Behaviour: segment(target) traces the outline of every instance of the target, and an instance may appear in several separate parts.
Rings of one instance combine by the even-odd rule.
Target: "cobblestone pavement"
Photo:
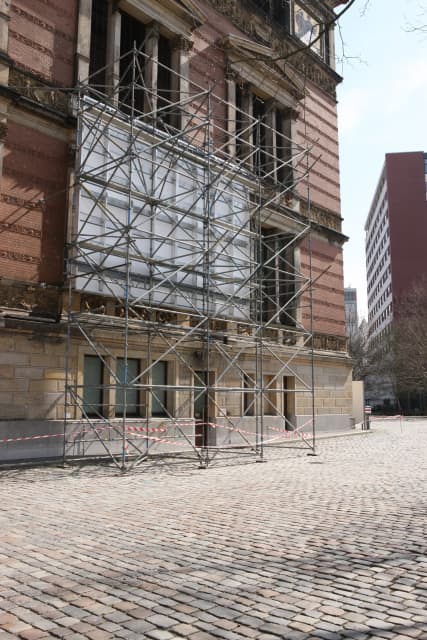
[[[349,437],[320,440],[318,457],[308,457],[303,449],[268,450],[266,464],[249,463],[246,458],[221,460],[205,471],[191,465],[167,463],[148,464],[132,474],[120,475],[109,467],[48,468],[0,472],[0,640],[54,638],[99,640],[109,638],[168,640],[186,638],[193,640],[278,640],[391,638],[398,640],[427,637],[427,421],[378,423],[373,431]]]

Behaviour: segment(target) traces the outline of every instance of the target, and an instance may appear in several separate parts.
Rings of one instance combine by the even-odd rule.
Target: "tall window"
[[[144,81],[142,75],[144,71],[144,58],[140,55],[135,70],[135,85],[132,96],[133,64],[132,52],[136,46],[136,50],[144,51],[144,46],[146,35],[146,29],[143,23],[126,13],[122,13],[121,18],[120,57],[120,102],[124,105],[130,106],[133,98],[135,111],[144,112]]]
[[[290,25],[290,0],[253,0],[254,3],[259,10],[263,13],[267,20],[289,31]]]
[[[126,360],[123,358],[117,358],[116,373],[117,377],[116,400],[116,416],[123,416],[125,405],[125,396],[123,384],[126,382],[126,416],[135,416],[139,415],[139,389],[128,385],[129,383],[137,377],[139,373],[139,359],[127,359],[127,371],[125,370],[126,364]]]
[[[245,374],[243,376],[243,384],[244,388],[243,399],[243,416],[255,416],[255,403],[254,380],[254,374],[251,375]]]
[[[291,242],[292,238],[288,233],[281,232],[276,229],[267,229],[262,230],[260,263],[262,302],[262,318],[264,322],[271,320],[275,323],[290,326],[295,326],[295,303],[293,299],[295,291],[294,250]]]
[[[247,88],[243,88],[236,84],[236,155],[255,170],[258,176],[279,183],[286,188],[291,187],[293,183],[291,113],[289,109],[281,108],[271,100],[265,100],[255,93]]]
[[[90,52],[89,75],[89,83],[94,88],[105,93],[106,79],[107,49],[108,13],[108,4],[106,0],[93,0],[92,11]]]
[[[170,41],[165,37],[161,35],[159,36],[158,51],[158,62],[159,60],[157,84],[158,99],[157,108],[162,111],[159,112],[160,121],[166,124],[171,124],[172,115],[170,106],[173,100],[172,91],[172,77],[171,79],[172,54]]]
[[[121,108],[128,114],[132,105],[135,115],[161,110],[157,119],[159,126],[174,124],[178,126],[179,118],[173,118],[169,106],[175,100],[172,75],[173,59],[171,41],[164,35],[159,33],[159,25],[153,22],[149,23],[147,18],[138,19],[124,11],[120,12],[120,32],[118,36],[114,28],[115,18],[118,14],[110,14],[110,4],[105,0],[93,0],[89,72],[90,72],[89,84],[101,92],[107,92],[107,86],[116,73],[120,75],[119,97]],[[115,67],[107,73],[107,52],[110,44],[113,51],[120,50],[120,60],[109,61]],[[135,66],[133,53],[135,49],[137,53]],[[113,42],[114,37],[119,37],[119,42]],[[108,42],[109,37],[112,41]]]
[[[296,36],[307,46],[318,55],[323,58],[325,54],[323,26],[315,17],[306,11],[304,7],[296,3],[294,11],[294,31]]]
[[[276,381],[276,377],[272,375],[264,375],[264,400],[263,407],[264,415],[277,415],[278,411],[277,406],[277,396]]]
[[[91,417],[102,416],[103,412],[103,365],[102,361],[99,357],[90,355],[84,355],[83,407],[85,414]]]
[[[166,417],[168,414],[168,396],[167,389],[168,363],[165,361],[159,361],[153,365],[152,370],[152,416],[157,417]]]

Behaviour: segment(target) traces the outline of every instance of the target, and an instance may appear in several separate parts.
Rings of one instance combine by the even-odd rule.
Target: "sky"
[[[337,53],[341,58],[342,39],[344,46],[344,56],[337,62],[337,72],[345,78],[338,89],[338,110],[343,231],[350,238],[344,247],[344,272],[345,286],[357,287],[359,318],[367,317],[366,272],[365,267],[364,226],[378,181],[386,153],[409,151],[427,151],[427,33],[407,31],[411,24],[427,24],[427,0],[369,0],[358,0],[340,20],[340,33],[336,31]],[[421,11],[424,5],[425,9],[424,18]]]

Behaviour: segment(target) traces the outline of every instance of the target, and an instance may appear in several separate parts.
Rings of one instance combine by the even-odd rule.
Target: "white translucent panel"
[[[123,256],[119,256],[112,254],[108,255],[103,253],[102,260],[102,267],[104,268],[117,269],[123,271],[126,267],[125,260]]]

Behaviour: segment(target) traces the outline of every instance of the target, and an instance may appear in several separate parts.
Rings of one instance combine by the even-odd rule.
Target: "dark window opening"
[[[284,28],[288,33],[290,29],[290,0],[251,0],[260,13],[262,13],[268,22]]]
[[[160,34],[158,48],[158,71],[157,86],[158,90],[157,107],[160,111],[159,116],[160,123],[171,124],[173,108],[170,104],[173,102],[171,69],[172,63],[172,52],[169,40]]]
[[[273,22],[279,25],[289,32],[290,30],[290,5],[289,0],[272,0],[272,6],[271,13]]]
[[[134,70],[133,59],[134,46],[137,51],[143,52],[146,35],[146,29],[143,23],[126,13],[122,13],[121,20],[120,61],[120,100],[126,112],[130,112],[133,103],[134,113],[143,113],[144,109],[144,98],[145,94],[144,87],[144,59],[142,55],[138,55]],[[134,86],[131,85],[135,79]]]
[[[255,415],[255,400],[254,383],[252,378],[248,375],[244,373],[243,378],[244,391],[243,398],[243,416],[251,416]]]
[[[127,371],[126,368],[126,362],[124,358],[117,358],[117,364],[116,373],[117,377],[116,398],[116,409],[115,413],[118,417],[124,415],[125,405],[126,403],[126,415],[130,417],[139,415],[139,389],[131,384],[139,376],[139,359],[127,359]],[[125,388],[126,390],[126,400],[125,397]]]
[[[167,387],[168,365],[167,361],[159,361],[152,366],[152,416],[157,417],[165,417],[168,415],[167,406]]]
[[[108,4],[106,0],[93,0],[91,23],[90,58],[89,63],[89,84],[95,89],[104,93],[106,90],[106,75],[107,53],[108,12]]]
[[[261,284],[262,306],[262,320],[266,322],[271,320],[275,323],[295,327],[295,322],[296,307],[294,298],[295,292],[294,248],[291,241],[293,237],[286,233],[281,233],[274,229],[264,229],[262,231],[261,254]]]
[[[103,375],[104,369],[102,360],[97,356],[85,355],[84,360],[83,385],[83,410],[86,415],[90,417],[103,417]]]

